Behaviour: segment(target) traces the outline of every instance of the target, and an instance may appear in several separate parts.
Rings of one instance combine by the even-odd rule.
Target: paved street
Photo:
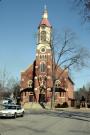
[[[48,111],[41,110],[39,111],[27,111],[24,117],[23,118],[9,119],[0,119],[0,135],[90,135],[90,112],[77,112],[59,111],[60,112]]]

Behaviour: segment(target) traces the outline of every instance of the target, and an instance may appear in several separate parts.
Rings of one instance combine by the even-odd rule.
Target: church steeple
[[[41,21],[38,28],[38,38],[37,42],[38,46],[39,47],[43,46],[51,48],[50,47],[51,43],[51,39],[52,27],[49,22],[48,19],[48,12],[46,7],[45,5],[44,10]]]
[[[51,25],[48,20],[48,12],[46,6],[44,8],[43,16],[42,14],[42,19],[39,25],[39,27],[42,25],[44,25],[48,27],[51,27]]]
[[[44,11],[42,17],[44,19],[48,19],[48,12],[45,4],[44,9]]]

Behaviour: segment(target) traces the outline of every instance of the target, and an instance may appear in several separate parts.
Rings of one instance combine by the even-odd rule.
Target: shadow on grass
[[[79,120],[84,121],[90,122],[90,113],[84,112],[75,112],[63,111],[59,111],[45,110],[30,110],[30,112],[29,113],[33,115],[46,115],[56,117],[66,118]]]
[[[68,132],[75,133],[86,134],[90,135],[90,132],[82,130],[71,130]]]

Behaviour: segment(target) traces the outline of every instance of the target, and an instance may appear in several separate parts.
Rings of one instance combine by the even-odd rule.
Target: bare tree
[[[6,68],[2,69],[0,71],[0,83],[2,87],[2,89],[6,89],[5,88],[7,85],[9,78],[9,74],[6,70]]]
[[[77,8],[78,13],[80,14],[83,19],[84,22],[89,21],[90,23],[90,0],[71,0],[69,1],[73,2],[73,8],[74,6],[76,10]]]
[[[10,96],[10,95],[13,91],[13,89],[16,83],[18,82],[17,79],[16,79],[9,74],[6,69],[5,67],[4,69],[0,69],[0,98],[2,98],[6,96]]]
[[[75,99],[76,101],[76,105],[79,104],[80,106],[80,101],[82,104],[83,99],[86,103],[88,108],[90,108],[90,83],[87,84],[83,86],[83,87],[78,89],[78,90],[74,92]]]
[[[75,42],[76,40],[75,35],[76,34],[70,31],[66,30],[63,35],[62,38],[59,38],[59,36],[53,36],[52,39],[51,50],[52,48],[52,64],[53,62],[52,66],[53,72],[52,76],[53,82],[53,89],[52,98],[51,107],[55,106],[54,105],[55,88],[55,81],[61,77],[66,70],[67,69],[72,69],[74,67],[75,70],[75,67],[80,69],[81,68],[87,65],[85,64],[88,63],[88,58],[90,58],[89,53],[86,49],[87,48],[81,47],[80,46],[80,45]],[[57,68],[61,68],[62,70],[59,75],[57,79],[56,72],[59,69]]]
[[[16,104],[20,104],[20,82],[19,81],[15,83],[12,88],[13,92],[13,98],[15,99],[16,103]]]

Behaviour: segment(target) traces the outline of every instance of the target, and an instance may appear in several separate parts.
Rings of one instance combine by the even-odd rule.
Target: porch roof
[[[55,92],[66,92],[66,90],[65,89],[60,87],[61,88],[55,88]],[[53,91],[53,88],[51,88],[51,91]]]

